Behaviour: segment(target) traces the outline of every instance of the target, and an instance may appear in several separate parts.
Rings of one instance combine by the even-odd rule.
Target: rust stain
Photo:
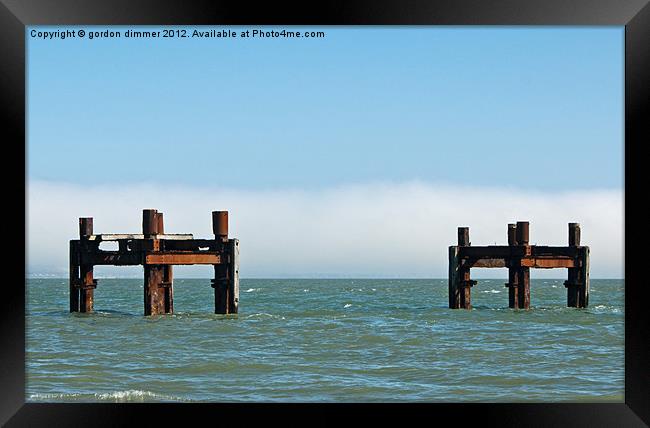
[[[455,309],[462,308],[471,309],[471,287],[477,282],[470,279],[470,268],[508,268],[509,272],[506,286],[509,290],[509,308],[530,309],[530,268],[544,269],[563,268],[568,269],[568,279],[565,283],[567,290],[567,305],[571,307],[584,307],[588,306],[589,288],[589,247],[580,246],[580,225],[576,223],[569,223],[569,245],[565,247],[538,246],[529,244],[529,222],[508,223],[507,236],[508,246],[471,246],[468,227],[458,227],[458,245],[450,247],[449,260],[449,307]]]
[[[144,314],[149,315],[173,313],[173,280],[172,265],[206,264],[215,266],[215,278],[212,283],[215,288],[215,313],[237,313],[239,298],[238,267],[238,239],[228,239],[228,211],[216,211],[212,212],[214,239],[194,239],[192,234],[164,234],[164,214],[154,209],[144,209],[142,220],[142,234],[93,234],[93,218],[79,218],[79,239],[70,241],[70,268],[69,284],[71,312],[89,312],[93,311],[94,291],[98,283],[93,277],[93,266],[98,265],[144,265]],[[113,240],[118,242],[118,251],[108,251],[99,249],[99,242]]]

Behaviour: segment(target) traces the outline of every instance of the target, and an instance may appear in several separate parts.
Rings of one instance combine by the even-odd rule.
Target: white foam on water
[[[344,308],[348,308],[352,306],[352,304],[346,304],[345,303]]]
[[[162,394],[158,394],[150,391],[136,390],[126,390],[124,391],[117,391],[105,393],[84,394],[80,393],[37,394],[31,394],[28,400],[35,401],[71,401],[88,402],[97,401],[120,402],[136,402],[159,401],[191,401],[186,399]]]
[[[261,313],[261,312],[259,313],[254,313],[247,316],[244,318],[252,318],[263,317],[274,318],[278,318],[278,316],[266,313]]]
[[[119,391],[107,393],[93,394],[100,400],[121,402],[138,401],[146,401],[151,399],[158,400],[178,400],[177,398],[160,394],[157,394],[149,391],[135,390],[129,390],[125,391]]]

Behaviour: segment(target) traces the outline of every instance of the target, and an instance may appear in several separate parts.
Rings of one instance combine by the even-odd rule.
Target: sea
[[[242,279],[240,283],[240,307],[237,315],[214,315],[214,292],[208,279],[174,279],[174,315],[143,316],[143,279],[99,279],[95,295],[95,313],[69,313],[68,279],[26,279],[26,402],[624,402],[624,280],[592,279],[589,308],[567,308],[564,279],[531,279],[531,310],[509,309],[506,279],[479,279],[472,291],[473,310],[448,309],[447,279]]]

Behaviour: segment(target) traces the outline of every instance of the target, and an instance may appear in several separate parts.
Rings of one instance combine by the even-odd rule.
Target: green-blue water
[[[532,279],[530,311],[508,309],[505,280],[481,280],[472,290],[472,311],[447,309],[447,280],[303,279],[242,279],[239,315],[226,317],[213,314],[213,290],[208,279],[176,279],[174,285],[175,315],[144,317],[142,279],[100,279],[95,294],[95,314],[69,314],[68,309],[68,285],[66,279],[31,279],[27,281],[27,335],[26,364],[28,401],[109,401],[446,401],[624,401],[624,280],[592,280],[589,309],[567,308],[563,280]]]

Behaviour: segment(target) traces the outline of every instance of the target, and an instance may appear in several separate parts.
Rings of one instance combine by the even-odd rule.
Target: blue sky
[[[623,27],[562,28],[373,27],[361,28],[324,27],[325,39],[85,39],[41,40],[28,37],[29,178],[90,183],[122,183],[152,181],[191,185],[214,183],[245,188],[318,187],[370,180],[400,181],[413,179],[469,184],[484,183],[542,189],[621,187],[623,172]]]
[[[319,196],[358,191],[357,200],[368,192],[385,192],[385,206],[401,204],[415,183],[434,192],[456,186],[476,192],[492,189],[529,198],[546,198],[545,206],[553,206],[553,197],[572,191],[594,196],[592,205],[573,206],[564,200],[566,214],[505,209],[499,199],[470,208],[473,201],[440,200],[440,206],[455,207],[445,214],[433,213],[430,221],[444,223],[452,238],[458,221],[480,222],[480,217],[463,217],[462,211],[480,211],[494,221],[524,215],[553,226],[599,214],[584,207],[601,207],[603,194],[611,196],[617,215],[603,212],[592,220],[604,243],[616,241],[612,251],[622,250],[624,27],[308,27],[327,33],[323,39],[89,39],[41,40],[27,35],[28,113],[27,176],[32,195],[29,204],[36,206],[49,196],[56,205],[72,204],[71,225],[79,215],[121,216],[102,205],[101,214],[91,209],[94,202],[56,199],[81,183],[108,197],[148,186],[168,189],[170,197],[150,201],[164,211],[175,210],[174,193],[222,194],[218,203],[258,212],[264,208],[224,197],[245,194],[251,200],[266,200],[262,195],[275,194],[276,209],[304,213],[293,221],[308,224]],[[318,265],[293,266],[281,261],[273,266],[249,259],[249,266],[258,266],[255,275],[316,273]],[[51,266],[64,263],[56,253],[62,237],[53,238],[51,250],[33,253],[32,261]],[[381,259],[376,264],[359,262],[360,269],[332,262],[331,272],[369,274],[387,262]],[[621,276],[622,256],[618,256],[602,275]],[[144,193],[128,215],[139,221],[138,213],[149,200]],[[252,225],[239,223],[239,232],[254,240]],[[423,266],[403,274],[431,275]],[[41,30],[78,29],[83,27],[35,27]],[[43,222],[31,211],[33,229]],[[431,264],[444,273],[445,259]],[[245,212],[237,212],[239,218],[257,219]],[[352,201],[331,198],[334,205]],[[326,247],[309,248],[320,254]],[[121,31],[137,27],[112,27]],[[234,27],[239,31],[257,27]]]

